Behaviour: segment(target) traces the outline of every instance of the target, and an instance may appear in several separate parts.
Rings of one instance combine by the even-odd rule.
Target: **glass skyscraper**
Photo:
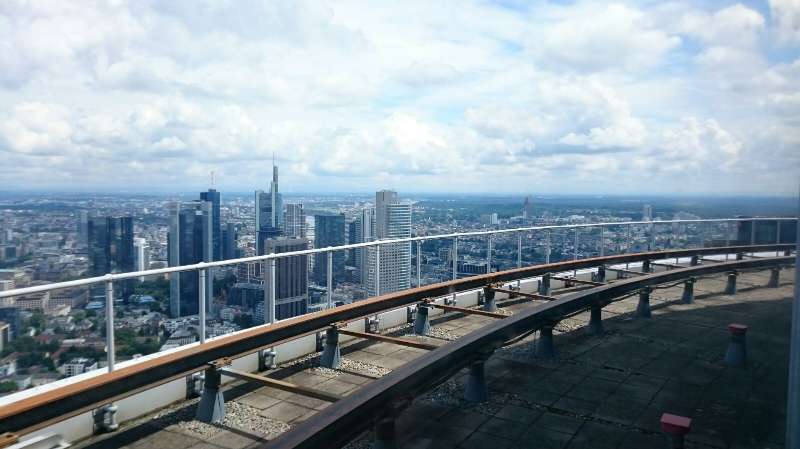
[[[314,215],[314,222],[315,229],[314,240],[314,248],[320,248],[345,245],[345,218],[344,214],[330,214],[328,215]],[[314,282],[318,285],[323,285],[327,287],[327,277],[328,255],[325,253],[319,253],[314,255]],[[335,251],[333,254],[333,287],[344,279],[345,261],[346,256],[345,251]]]

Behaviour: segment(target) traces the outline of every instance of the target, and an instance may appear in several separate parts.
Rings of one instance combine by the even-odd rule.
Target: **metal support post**
[[[600,239],[600,255],[602,258],[605,254],[605,227],[601,225],[600,230],[600,234],[601,232]]]
[[[691,258],[690,264],[691,266],[695,266],[699,265],[699,256],[697,255],[692,255]]]
[[[333,283],[333,251],[327,251],[327,276],[326,280],[327,294],[327,308],[329,309],[333,308],[333,294],[334,290]]]
[[[493,238],[492,234],[489,234],[487,241],[487,274],[493,273],[492,272],[492,268],[491,264],[492,262],[492,250]]]
[[[547,296],[551,296],[551,290],[550,281],[551,273],[545,273],[540,280],[539,287],[538,291],[540,295]]]
[[[458,277],[458,271],[457,273],[458,267],[458,237],[454,237],[452,244],[452,279],[457,281]]]
[[[784,447],[788,449],[800,449],[800,226],[797,226],[796,253],[795,265],[794,300],[792,311],[792,321],[789,339],[789,365],[786,412],[786,439]]]
[[[264,308],[270,313],[269,320],[271,326],[276,322],[277,304],[276,272],[276,259],[269,259],[270,275],[270,294],[268,306]],[[272,347],[267,350],[272,360],[271,368],[274,368],[275,364],[276,352],[275,348]]]
[[[651,270],[651,265],[650,260],[644,260],[642,263],[642,272],[645,273],[649,273],[653,270]]]
[[[629,224],[628,226],[627,224],[627,244],[626,253],[631,253],[633,248],[633,224]],[[627,270],[628,269],[630,268],[628,262],[626,262],[625,266]],[[618,275],[619,277],[619,272]]]
[[[376,296],[380,296],[381,292],[380,285],[381,278],[380,273],[381,252],[380,250],[381,246],[376,244],[376,264],[375,269],[376,271],[375,280]]]
[[[730,246],[731,223],[732,222],[728,221],[727,220],[726,225],[726,239],[725,244],[726,248]],[[729,251],[726,251],[725,258],[726,261],[730,260],[729,259]]]
[[[696,282],[696,278],[690,278],[685,281],[684,286],[684,292],[683,290],[681,301],[686,304],[692,303],[694,298],[694,283]]]
[[[497,310],[497,307],[495,299],[495,292],[492,288],[488,287],[484,287],[483,291],[484,293],[484,299],[483,310],[493,312]]]
[[[428,334],[430,331],[429,310],[430,310],[429,306],[425,302],[421,302],[417,304],[416,313],[413,326],[414,334],[423,336]]]
[[[594,335],[598,336],[604,334],[604,331],[602,319],[602,306],[593,306],[590,310],[590,319],[588,325],[587,330],[590,335]]]
[[[206,339],[206,282],[207,270],[201,268],[199,271],[199,283],[198,287],[199,305],[199,338],[201,344],[205,343]]]
[[[276,368],[276,351],[272,348],[259,350],[258,355],[258,371],[264,371]]]
[[[108,367],[107,365],[108,372],[114,371],[115,359],[115,349],[114,326],[114,296],[113,281],[109,280],[105,282],[106,302],[106,347]],[[112,275],[106,275],[109,277]]]
[[[742,367],[746,366],[746,333],[748,329],[748,326],[734,323],[727,326],[731,334],[731,338],[725,356],[724,360],[727,365],[733,367]]]
[[[636,311],[636,316],[640,318],[651,318],[650,299],[650,295],[652,290],[648,285],[639,290],[639,300]]]
[[[755,245],[756,225],[756,219],[752,219],[751,223],[751,227],[750,246]]]
[[[522,266],[522,233],[518,233],[517,252],[517,268],[521,268]]]
[[[781,268],[780,266],[776,266],[771,269],[770,278],[767,286],[771,288],[778,288],[780,283],[779,279],[780,275]]]
[[[324,341],[324,348],[320,360],[320,365],[327,368],[334,369],[338,368],[340,363],[340,356],[339,335],[338,331],[335,327],[331,327],[326,330]]]
[[[704,226],[704,223],[699,223],[698,225],[700,233],[701,244],[701,248],[705,248],[705,247],[706,235],[705,237],[706,226]]]
[[[196,419],[202,422],[209,423],[219,423],[225,418],[225,407],[224,398],[221,389],[221,374],[216,366],[211,366],[205,370],[203,393],[196,412]]]
[[[111,403],[94,410],[92,415],[94,426],[93,433],[98,434],[112,432],[118,429],[119,425],[116,421],[116,415],[118,408],[115,404]]]
[[[595,278],[596,282],[605,282],[606,278],[606,269],[605,265],[599,265],[597,271],[596,276]]]
[[[545,256],[545,263],[548,264],[550,263],[551,247],[551,233],[549,229],[546,232]]]
[[[417,287],[421,286],[421,261],[422,253],[421,251],[422,247],[422,241],[417,241],[417,275]]]
[[[727,282],[724,294],[729,295],[735,295],[737,291],[737,280],[738,272],[734,271],[727,274]]]
[[[776,221],[776,244],[781,244],[781,221],[777,220]],[[780,249],[776,250],[776,256],[777,258],[780,254]]]
[[[574,245],[573,260],[578,260],[579,248],[579,228],[575,227],[577,228],[574,228]]]
[[[655,224],[651,222],[650,227],[650,235],[651,233],[650,240],[651,240],[649,250],[651,251],[655,251],[656,249],[656,241]]]
[[[554,325],[552,324],[546,324],[540,330],[540,335],[535,348],[535,354],[537,358],[550,359],[555,357],[553,333]]]
[[[489,394],[485,376],[485,363],[491,355],[491,352],[480,353],[478,358],[471,363],[469,369],[469,373],[465,387],[464,397],[466,401],[474,403],[484,402],[488,400]]]

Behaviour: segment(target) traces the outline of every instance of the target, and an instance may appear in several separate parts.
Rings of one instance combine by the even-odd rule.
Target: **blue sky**
[[[403,192],[762,194],[796,194],[800,164],[800,5],[797,0],[732,2],[474,1],[169,1],[6,1],[0,6],[0,190],[147,191],[190,191],[207,187],[213,169],[220,190],[247,191],[268,186],[272,154],[278,157],[284,191],[373,191],[390,185]]]

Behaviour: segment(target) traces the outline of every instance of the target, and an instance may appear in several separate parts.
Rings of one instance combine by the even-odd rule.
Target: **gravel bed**
[[[390,369],[364,362],[346,358],[340,358],[340,368],[345,371],[355,372],[374,377],[381,377],[391,372]]]
[[[510,316],[514,314],[514,312],[506,308],[498,307],[495,312],[496,313],[508,316]]]
[[[341,448],[343,449],[373,449],[374,445],[369,436],[364,436],[352,441]]]
[[[515,396],[504,392],[490,391],[488,401],[480,403],[475,403],[469,402],[464,399],[464,386],[459,384],[452,378],[420,397],[421,400],[457,408],[463,410],[470,410],[479,413],[489,415],[493,415],[500,411],[504,405],[516,397]]]
[[[427,337],[435,338],[448,341],[452,341],[457,340],[459,336],[449,331],[439,328],[435,327],[431,327]],[[402,336],[405,338],[416,339],[420,340],[424,338],[424,337],[417,335],[413,333],[408,333]]]
[[[284,422],[261,416],[258,409],[232,401],[225,403],[225,417],[220,424],[207,424],[195,419],[196,407],[200,399],[194,399],[186,403],[182,403],[178,406],[168,408],[159,413],[153,418],[152,423],[164,427],[175,426],[184,431],[204,439],[211,437],[223,431],[226,427],[238,429],[260,435],[267,439],[271,439],[289,430],[290,426]]]

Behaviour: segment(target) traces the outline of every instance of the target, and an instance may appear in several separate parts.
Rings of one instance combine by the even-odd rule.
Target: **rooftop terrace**
[[[397,447],[406,448],[628,448],[665,447],[669,440],[660,429],[659,419],[664,412],[689,417],[692,422],[685,446],[698,448],[783,447],[788,357],[788,341],[793,291],[793,270],[783,270],[779,288],[767,288],[770,270],[739,273],[737,294],[723,294],[727,282],[724,274],[700,278],[694,286],[695,300],[690,305],[681,301],[683,284],[655,290],[650,295],[652,318],[636,317],[638,296],[630,296],[602,308],[604,331],[599,335],[588,335],[589,311],[564,319],[554,328],[555,358],[536,357],[536,346],[543,347],[540,331],[494,352],[485,363],[489,400],[475,403],[463,399],[469,370],[465,369],[403,407],[396,422]],[[228,413],[221,424],[207,424],[194,420],[197,399],[184,402],[125,424],[114,433],[92,437],[76,446],[83,448],[249,448],[261,446],[331,406],[330,402],[237,380],[223,388]],[[266,372],[269,377],[347,397],[378,378],[427,352],[423,349],[359,338],[342,344],[342,364],[338,370],[318,366],[319,353]],[[439,346],[496,322],[497,318],[451,312],[432,319],[429,337],[412,336],[410,326],[396,327],[390,334]],[[722,361],[731,336],[727,326],[733,322],[749,325],[747,363],[745,368],[732,368]],[[499,303],[502,313],[516,314],[545,302],[509,299]],[[348,444],[352,448],[372,447],[375,438],[371,430]],[[570,292],[573,288],[554,291],[555,296]]]

